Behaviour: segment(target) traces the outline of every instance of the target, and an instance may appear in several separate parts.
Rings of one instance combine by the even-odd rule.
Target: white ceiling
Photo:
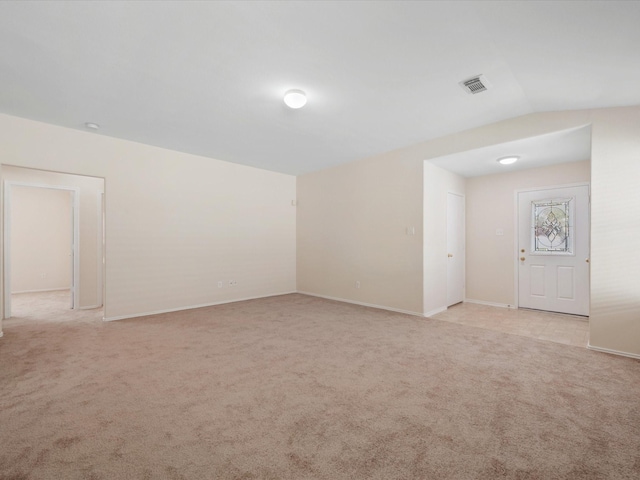
[[[590,160],[591,156],[591,130],[590,125],[574,129],[555,132],[548,134],[463,152],[432,159],[431,163],[465,177],[472,177],[531,169],[563,163]],[[500,165],[497,160],[509,156],[516,156],[520,157],[516,163],[509,165]]]
[[[640,2],[592,1],[409,1],[191,2],[0,1],[0,112],[82,130],[86,121],[102,125],[98,133],[291,174],[306,173],[460,131],[532,112],[640,104]],[[476,74],[484,74],[492,85],[488,91],[475,95],[466,94],[457,83]],[[306,90],[310,102],[298,111],[285,108],[281,95],[291,87]]]

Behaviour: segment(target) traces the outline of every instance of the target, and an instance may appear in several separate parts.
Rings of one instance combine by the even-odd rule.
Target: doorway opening
[[[3,256],[3,319],[56,320],[72,319],[85,310],[102,310],[104,295],[104,208],[103,203],[104,179],[3,165],[2,172],[4,193],[3,224],[4,243]]]
[[[591,133],[590,124],[567,129],[485,146],[428,160],[431,165],[425,179],[425,257],[424,296],[442,297],[441,308],[435,305],[425,312],[437,313],[459,299],[460,282],[448,286],[443,296],[441,286],[430,280],[429,276],[443,278],[442,270],[431,266],[445,264],[452,266],[456,256],[448,243],[445,251],[442,235],[428,229],[430,224],[443,230],[445,226],[437,210],[444,209],[444,203],[435,194],[441,195],[444,187],[465,195],[465,241],[464,302],[503,308],[531,308],[519,300],[518,290],[521,284],[518,279],[521,257],[525,257],[524,265],[536,264],[530,272],[536,281],[542,279],[543,268],[537,268],[538,257],[544,256],[539,252],[530,253],[529,244],[520,245],[518,234],[518,192],[548,189],[558,185],[563,186],[588,185],[590,181]],[[579,283],[587,279],[586,293],[576,295],[589,301],[588,275],[579,273],[589,265],[588,247],[585,253],[578,253],[582,265],[574,267],[563,263],[556,272],[556,285],[535,283],[531,291],[536,296],[542,296],[542,288],[557,290],[557,297],[569,304]],[[510,165],[501,165],[497,159],[516,154],[519,158],[518,162]],[[573,195],[552,196],[541,199],[562,203]],[[551,257],[568,259],[571,253],[552,252]],[[564,312],[556,307],[538,305],[539,310]],[[589,226],[581,237],[589,246]],[[457,181],[462,183],[462,188],[455,189],[442,185],[450,185]],[[572,209],[576,202],[571,199],[564,210]],[[575,210],[577,214],[588,213],[588,207]],[[545,207],[540,202],[539,208],[541,215]],[[443,260],[436,260],[436,255],[440,255]],[[580,315],[589,315],[582,309]],[[447,278],[455,278],[452,272]],[[431,166],[446,171],[435,170]],[[447,237],[455,238],[453,233]]]
[[[78,281],[79,273],[78,250],[78,188],[44,185],[10,181],[5,181],[5,242],[5,293],[4,318],[10,318],[12,314],[12,301],[15,295],[25,300],[27,293],[31,302],[45,292],[57,292],[56,297],[59,301],[65,298],[69,309],[78,308]]]

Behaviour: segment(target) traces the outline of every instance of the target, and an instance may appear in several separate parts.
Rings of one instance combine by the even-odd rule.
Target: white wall
[[[1,165],[0,172],[4,181],[71,188],[78,190],[79,234],[79,259],[78,304],[79,308],[95,308],[102,305],[102,267],[101,263],[102,255],[101,228],[102,217],[100,207],[101,196],[104,191],[104,180],[99,178],[32,169],[6,165]],[[11,220],[13,222],[21,220],[14,215]],[[17,243],[13,242],[12,251]],[[13,186],[12,190],[20,187]],[[14,285],[10,285],[14,291]],[[68,191],[64,192],[69,195]]]
[[[590,179],[590,161],[580,161],[533,169],[471,178],[467,179],[466,216],[466,245],[467,249],[466,268],[466,299],[506,306],[516,305],[515,278],[516,259],[515,248],[515,191],[523,189],[579,183],[588,183]],[[496,229],[501,229],[505,235],[496,236]]]
[[[11,289],[12,293],[66,289],[70,288],[72,261],[71,251],[72,241],[72,227],[71,214],[72,210],[71,192],[53,189],[13,186],[11,192]]]
[[[105,178],[106,218],[106,284],[105,317],[111,319],[295,291],[295,208],[290,203],[296,196],[295,177],[108,137],[90,132],[78,131],[0,114],[1,161],[5,164]],[[237,286],[228,286],[229,279],[237,281]]]

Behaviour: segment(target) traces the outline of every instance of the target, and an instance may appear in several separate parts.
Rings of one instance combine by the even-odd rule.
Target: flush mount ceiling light
[[[86,122],[85,125],[86,129],[97,130],[101,127],[97,124],[92,122]]]
[[[284,101],[287,106],[293,109],[298,109],[302,107],[306,104],[307,98],[305,92],[301,90],[297,89],[293,89],[286,92],[284,96]]]
[[[504,157],[497,160],[497,162],[503,165],[509,165],[515,163],[520,158],[517,156],[507,156],[509,157]]]

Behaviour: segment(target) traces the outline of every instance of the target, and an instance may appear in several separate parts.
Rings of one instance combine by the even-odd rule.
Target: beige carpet
[[[110,323],[97,322],[92,311],[63,323],[57,314],[44,321],[26,317],[5,321],[5,337],[0,342],[0,479],[378,479],[640,479],[640,361],[532,339],[298,295],[286,296]]]

